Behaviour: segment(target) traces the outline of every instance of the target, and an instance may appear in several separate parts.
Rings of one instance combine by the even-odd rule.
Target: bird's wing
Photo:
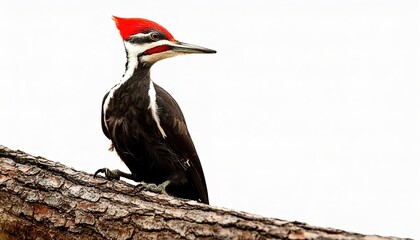
[[[178,154],[182,156],[183,165],[187,168],[187,170],[191,177],[197,191],[202,202],[208,203],[208,193],[204,175],[201,164],[194,145],[191,138],[182,112],[177,103],[169,93],[158,85],[154,84],[156,91],[156,100],[160,111],[159,112],[160,124],[167,136],[168,141]]]
[[[110,138],[110,136],[107,128],[105,124],[107,123],[105,123],[104,108],[104,104],[106,99],[109,94],[109,91],[104,97],[102,102],[101,113],[101,124],[103,132],[109,140]]]

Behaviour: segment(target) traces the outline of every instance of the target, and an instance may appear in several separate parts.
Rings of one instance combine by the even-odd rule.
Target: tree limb
[[[51,161],[41,157],[35,157],[20,151],[14,151],[0,145],[0,240],[29,239],[52,239],[56,240],[73,239],[210,239],[364,239],[368,240],[391,239],[399,239],[392,237],[369,236],[335,229],[314,227],[304,223],[279,220],[207,205],[144,191],[139,193],[134,186],[122,181],[109,181],[101,177],[95,178],[90,174],[72,169],[57,162]]]

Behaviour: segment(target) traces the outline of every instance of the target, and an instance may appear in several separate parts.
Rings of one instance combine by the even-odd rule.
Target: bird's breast
[[[110,133],[113,135],[118,134],[138,139],[144,137],[149,138],[157,136],[157,138],[166,137],[165,131],[163,129],[160,124],[159,113],[159,107],[156,101],[156,92],[152,81],[151,81],[140,84],[124,84],[114,87],[109,93],[107,99],[105,99],[103,108],[105,125]]]

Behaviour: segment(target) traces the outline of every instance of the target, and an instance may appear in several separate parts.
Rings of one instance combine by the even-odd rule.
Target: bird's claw
[[[98,169],[94,174],[94,178],[95,177],[100,173],[104,173],[105,177],[109,180],[119,180],[120,178],[119,170],[115,169],[116,170],[111,170],[107,168],[100,168],[102,169]]]
[[[145,183],[143,182],[137,185],[136,188],[140,190],[138,191],[148,191],[157,193],[162,194],[168,195],[166,191],[166,187],[171,183],[170,180],[168,180],[164,182],[158,185],[157,185],[153,183]]]

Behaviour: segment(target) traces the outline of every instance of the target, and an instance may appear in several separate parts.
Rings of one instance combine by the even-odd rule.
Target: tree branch
[[[232,239],[385,239],[399,239],[391,237],[370,236],[328,228],[321,228],[310,226],[304,223],[287,221],[263,217],[252,214],[201,204],[194,201],[188,201],[145,191],[141,192],[137,191],[135,187],[123,181],[109,181],[101,177],[95,178],[90,174],[72,169],[57,162],[51,161],[41,157],[35,157],[20,151],[14,151],[0,145],[0,240],[25,239],[52,239],[56,240],[73,239]]]

